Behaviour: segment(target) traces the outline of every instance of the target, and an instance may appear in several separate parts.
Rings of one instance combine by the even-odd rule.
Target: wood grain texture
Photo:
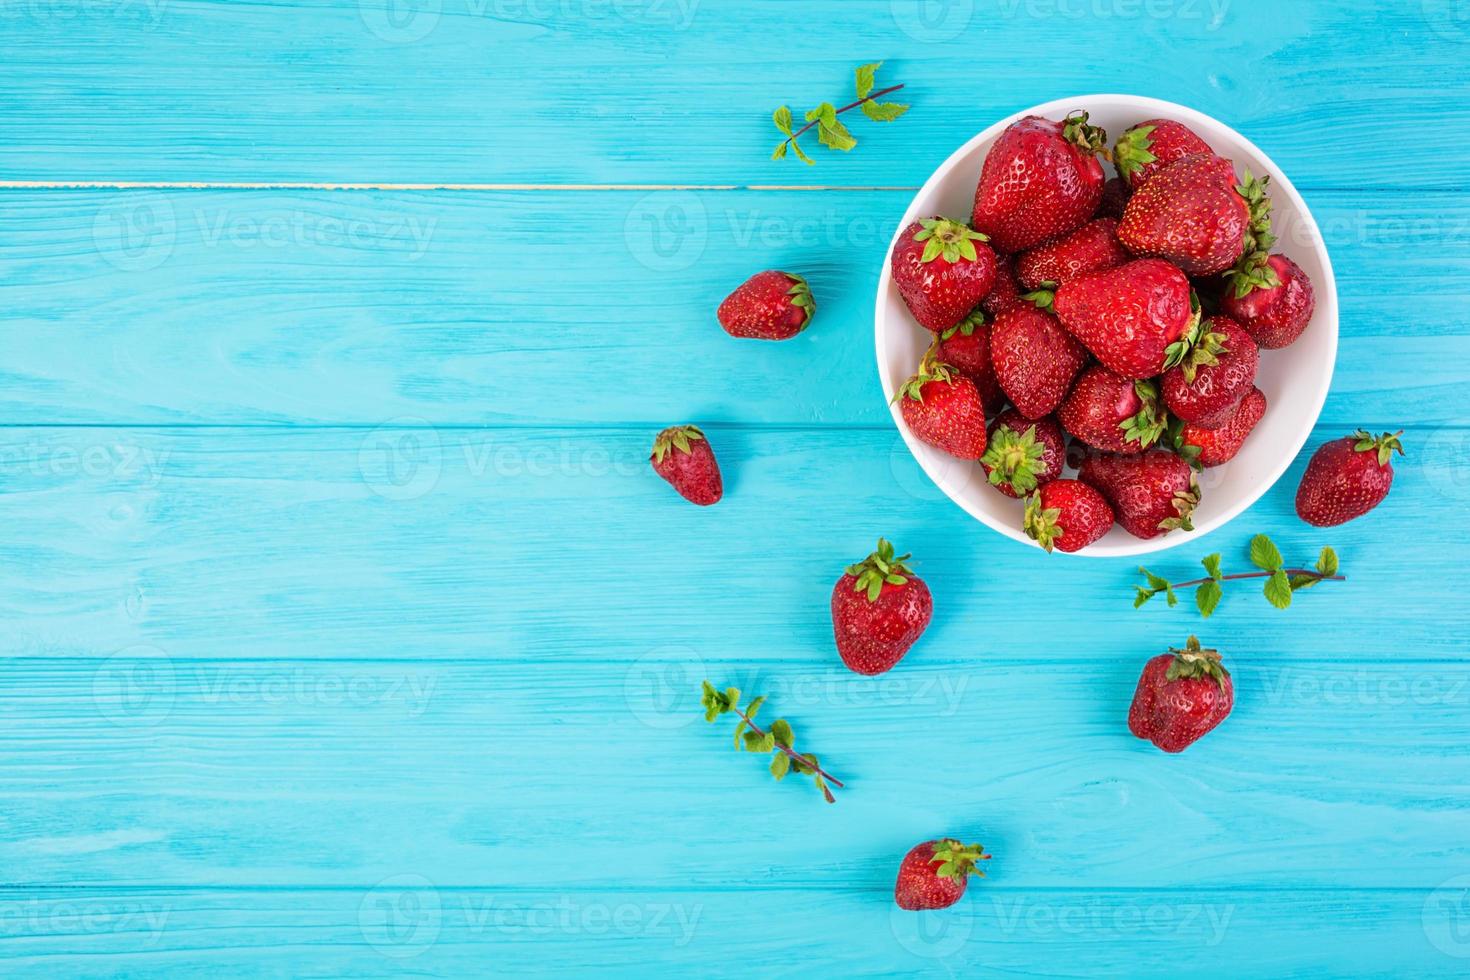
[[[200,191],[17,191],[0,197],[0,320],[8,339],[0,401],[6,421],[18,424],[377,424],[404,418],[435,424],[636,422],[660,427],[689,414],[712,422],[889,425],[890,419],[872,362],[872,300],[889,238],[911,195],[905,192],[292,193]],[[1470,296],[1463,270],[1470,257],[1470,197],[1319,191],[1309,197],[1336,263],[1342,309],[1340,354],[1324,420],[1346,429],[1399,421],[1470,422],[1462,385],[1470,338],[1463,310]],[[811,279],[819,308],[811,328],[784,344],[734,340],[721,331],[712,313],[726,293],[759,268],[800,271]]]
[[[85,3],[7,2],[0,75],[7,125],[0,160],[2,178],[760,184],[917,185],[958,145],[998,117],[1049,99],[1105,91],[1146,92],[1215,114],[1261,144],[1301,187],[1463,187],[1460,135],[1469,119],[1470,82],[1463,73],[1470,23],[1452,0],[1388,4],[1296,4],[1288,17],[1267,0],[997,0],[828,0],[796,6],[778,0],[333,0],[276,7],[205,0],[113,0]],[[887,58],[883,77],[906,83],[914,111],[887,129],[862,120],[854,131],[863,144],[849,156],[824,151],[816,167],[767,160],[775,141],[769,114],[784,102],[799,110],[850,96],[857,64]]]
[[[1051,663],[1061,652],[1132,658],[1181,640],[1193,629],[1238,655],[1307,663],[1317,659],[1462,659],[1470,627],[1456,532],[1423,533],[1423,508],[1459,513],[1470,493],[1465,430],[1424,430],[1399,468],[1394,492],[1369,520],[1321,531],[1300,523],[1291,507],[1303,459],[1256,506],[1227,527],[1148,563],[1179,581],[1197,574],[1199,557],[1220,550],[1232,567],[1246,566],[1249,537],[1268,530],[1293,560],[1312,560],[1324,543],[1339,549],[1350,581],[1304,594],[1289,613],[1278,613],[1244,582],[1203,627],[1193,608],[1131,607],[1136,561],[1067,559],[1001,539],[940,496],[893,431],[710,429],[727,478],[727,498],[711,509],[688,507],[647,466],[652,430],[235,430],[225,429],[93,430],[3,430],[9,485],[0,499],[0,519],[8,528],[0,570],[4,654],[103,658],[140,643],[180,658],[332,659],[337,658],[488,659],[573,666],[589,655],[632,661],[671,643],[719,659],[758,662],[795,658],[832,667],[829,591],[845,565],[864,556],[881,533],[915,554],[941,611],[912,660],[969,665],[995,656]],[[1392,628],[1348,630],[1353,612],[1377,604],[1390,610]]]
[[[1465,949],[1452,930],[1456,892],[1409,890],[1160,891],[1156,892],[1045,890],[972,887],[964,903],[944,915],[895,916],[889,889],[771,889],[747,892],[463,889],[408,873],[351,890],[74,890],[28,893],[0,900],[11,939],[0,946],[8,971],[55,977],[92,976],[111,965],[133,977],[202,973],[222,977],[332,975],[512,976],[576,972],[599,976],[646,977],[651,973],[788,977],[819,971],[844,976],[1052,976],[1056,977],[1217,975],[1330,976],[1347,969],[1361,976],[1462,976],[1463,961],[1443,952]],[[764,903],[783,912],[768,916],[752,910]]]

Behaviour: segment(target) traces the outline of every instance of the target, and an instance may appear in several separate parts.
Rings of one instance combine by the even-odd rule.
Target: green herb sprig
[[[1223,575],[1221,569],[1221,555],[1217,553],[1206,556],[1202,561],[1208,577],[1172,583],[1142,567],[1138,568],[1149,584],[1136,587],[1135,608],[1141,607],[1157,594],[1163,593],[1169,606],[1178,604],[1176,591],[1196,586],[1195,599],[1197,608],[1205,619],[1211,615],[1221,599],[1225,582],[1261,578],[1265,579],[1263,593],[1269,602],[1278,609],[1288,608],[1296,591],[1311,587],[1324,580],[1345,581],[1345,577],[1338,574],[1339,564],[1337,555],[1331,547],[1323,547],[1314,569],[1286,567],[1278,547],[1264,534],[1257,534],[1250,543],[1250,560],[1260,571]]]
[[[798,141],[803,134],[816,127],[820,144],[847,153],[857,145],[857,140],[837,117],[857,107],[870,119],[877,122],[890,122],[897,119],[911,107],[907,104],[876,101],[881,97],[904,88],[902,83],[874,92],[875,74],[883,62],[862,65],[855,70],[857,100],[838,109],[826,101],[804,114],[806,124],[793,132],[793,115],[789,107],[783,105],[774,112],[773,119],[777,129],[786,136],[772,154],[773,161],[786,157],[788,149],[809,166],[815,163],[803,150]]]
[[[791,726],[784,718],[771,722],[768,731],[760,727],[752,720],[765,700],[763,696],[754,698],[743,710],[739,704],[741,693],[738,688],[717,689],[705,679],[701,703],[704,708],[706,721],[712,723],[721,715],[734,712],[739,718],[734,734],[734,746],[747,752],[771,753],[770,772],[779,781],[794,769],[799,774],[810,775],[828,803],[836,802],[828,784],[843,789],[843,783],[821,768],[816,755],[799,753],[794,750],[794,734]]]

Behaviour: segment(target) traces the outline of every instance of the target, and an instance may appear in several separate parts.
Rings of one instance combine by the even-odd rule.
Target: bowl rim
[[[1109,108],[1137,109],[1145,119],[1155,115],[1169,116],[1204,129],[1218,128],[1227,131],[1259,162],[1272,179],[1272,195],[1283,194],[1294,207],[1304,228],[1309,230],[1323,275],[1313,284],[1317,299],[1318,328],[1328,330],[1328,367],[1289,451],[1282,453],[1272,472],[1249,493],[1187,535],[1165,534],[1148,540],[1130,538],[1125,545],[1099,550],[1089,547],[1076,552],[1055,554],[1102,559],[1134,556],[1167,550],[1221,528],[1262,498],[1292,465],[1315,428],[1328,395],[1335,370],[1339,340],[1339,315],[1335,277],[1328,248],[1317,223],[1304,199],[1274,160],[1234,127],[1191,107],[1153,97],[1115,93],[1094,93],[1051,100],[1008,115],[982,130],[953,151],[912,196],[883,256],[875,299],[875,352],[879,382],[891,416],[910,453],[934,485],[952,502],[994,531],[1032,547],[1037,545],[1018,527],[1000,523],[988,513],[952,492],[917,448],[921,445],[903,423],[900,407],[892,398],[901,379],[890,378],[887,366],[887,317],[884,308],[893,288],[889,258],[906,228],[919,217],[917,204],[981,144],[999,135],[1006,127],[1026,116],[1069,112],[1105,102]]]

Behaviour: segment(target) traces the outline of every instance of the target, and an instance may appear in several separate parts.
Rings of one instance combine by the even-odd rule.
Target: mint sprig
[[[1171,582],[1141,566],[1138,571],[1146,578],[1147,586],[1136,586],[1134,607],[1139,608],[1156,595],[1163,593],[1169,606],[1178,604],[1176,591],[1195,586],[1196,605],[1203,618],[1211,616],[1223,595],[1223,582],[1264,578],[1263,593],[1268,601],[1279,610],[1290,607],[1295,592],[1311,587],[1324,580],[1345,581],[1345,577],[1338,574],[1339,560],[1332,547],[1323,547],[1314,569],[1286,567],[1280,551],[1267,535],[1258,534],[1250,542],[1250,560],[1260,571],[1223,575],[1221,569],[1221,554],[1207,555],[1201,562],[1207,573],[1206,577],[1180,582]]]
[[[816,755],[799,753],[794,750],[794,733],[791,725],[782,718],[770,723],[769,729],[763,729],[755,723],[754,717],[765,701],[764,696],[753,698],[743,710],[739,705],[741,693],[738,688],[717,689],[705,679],[701,701],[707,722],[713,723],[720,715],[734,712],[739,718],[733,735],[735,747],[748,752],[772,754],[770,771],[779,782],[793,769],[799,774],[810,775],[828,803],[836,802],[828,784],[842,789],[844,784],[821,768]]]
[[[784,159],[789,149],[806,164],[812,165],[815,161],[805,153],[799,143],[799,138],[813,128],[817,127],[819,143],[831,149],[847,152],[857,146],[857,140],[837,117],[855,108],[860,108],[865,116],[876,122],[891,122],[902,115],[911,107],[907,104],[877,102],[880,97],[905,88],[902,83],[873,92],[876,72],[883,62],[861,65],[855,72],[857,100],[838,109],[826,101],[804,114],[805,125],[793,132],[793,114],[788,106],[782,105],[773,114],[773,121],[777,129],[786,136],[771,155],[773,160]]]

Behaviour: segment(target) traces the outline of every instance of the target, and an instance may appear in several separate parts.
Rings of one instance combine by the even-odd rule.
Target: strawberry
[[[1129,729],[1136,737],[1147,740],[1165,752],[1178,753],[1218,726],[1229,714],[1233,705],[1233,684],[1229,672],[1221,665],[1219,652],[1202,648],[1197,638],[1190,636],[1184,649],[1171,648],[1169,652],[1149,659],[1142,672],[1128,714]]]
[[[1308,277],[1290,258],[1279,254],[1269,256],[1257,281],[1266,285],[1253,285],[1249,278],[1236,278],[1232,288],[1227,290],[1221,302],[1221,310],[1241,322],[1261,347],[1269,349],[1283,348],[1296,341],[1311,320],[1315,307],[1314,289]]]
[[[986,314],[993,317],[1025,303],[1018,288],[1010,258],[1004,255],[998,255],[995,281],[989,294],[981,301],[980,308]]]
[[[987,411],[998,410],[1005,400],[994,374],[990,353],[990,331],[983,314],[978,309],[956,325],[941,333],[938,350],[938,359],[955,367],[975,383]]]
[[[664,429],[656,436],[650,460],[655,471],[686,499],[701,506],[713,505],[722,498],[722,477],[713,451],[701,430],[693,425],[682,425]]]
[[[1058,411],[1058,419],[1067,432],[1093,448],[1116,453],[1140,453],[1159,440],[1166,430],[1167,419],[1160,406],[1157,386],[1151,381],[1137,381],[1125,378],[1100,365],[1092,365],[1083,372]]]
[[[996,376],[1000,386],[1020,414],[1029,419],[1040,419],[1054,411],[1066,395],[1073,379],[1085,363],[1086,353],[1051,314],[1031,306],[1021,306],[996,316],[991,328],[991,356]]]
[[[1207,276],[1230,268],[1245,254],[1248,232],[1257,218],[1269,226],[1269,200],[1263,196],[1268,178],[1255,179],[1247,172],[1244,184],[1237,185],[1232,162],[1211,153],[1199,153],[1179,159],[1160,170],[1131,196],[1118,227],[1118,239],[1136,256],[1165,258],[1191,276]]]
[[[1188,459],[1192,458],[1200,467],[1207,468],[1220,465],[1233,459],[1254,427],[1264,415],[1267,407],[1267,398],[1258,388],[1253,388],[1230,412],[1218,428],[1210,428],[1194,423],[1182,423],[1176,442],[1176,448]]]
[[[932,615],[932,598],[924,582],[912,573],[907,564],[908,554],[895,558],[893,546],[880,537],[877,550],[860,563],[848,567],[833,589],[831,607],[836,645],[844,664],[857,673],[871,675],[886,672],[901,659],[926,628]]]
[[[1136,125],[1125,131],[1116,141],[1113,153],[1113,161],[1121,178],[1126,181],[1129,188],[1136,190],[1158,171],[1177,160],[1189,155],[1213,152],[1209,145],[1185,125],[1176,121],[1164,119],[1150,119]]]
[[[1094,488],[1078,480],[1058,479],[1046,484],[1027,498],[1023,521],[1024,532],[1048,552],[1056,548],[1069,553],[1078,551],[1098,540],[1110,530],[1114,522],[1113,511],[1101,494]]]
[[[960,223],[937,217],[922,219],[907,227],[895,245],[891,258],[892,275],[902,297],[917,321],[929,330],[939,333],[963,320],[991,290],[995,276],[995,254],[986,243],[986,236]]]
[[[1006,496],[1020,498],[1061,475],[1065,459],[1063,432],[1050,416],[1034,421],[1025,420],[1015,409],[1008,409],[995,418],[989,430],[988,447],[980,462],[990,484]]]
[[[1183,459],[1169,451],[1156,448],[1137,455],[1090,453],[1079,468],[1078,478],[1099,490],[1112,506],[1119,525],[1135,537],[1149,539],[1176,529],[1193,530],[1191,516],[1199,500],[1199,488],[1193,470]]]
[[[952,906],[964,895],[970,873],[984,877],[975,862],[992,858],[981,845],[962,845],[953,839],[941,839],[918,844],[906,854],[901,863],[895,887],[895,901],[904,910],[930,910]]]
[[[1106,181],[1096,215],[1096,217],[1108,217],[1116,219],[1121,219],[1132,191],[1127,182],[1122,178],[1116,176]]]
[[[1188,347],[1184,340],[1199,318],[1186,276],[1170,263],[1156,259],[1141,259],[1111,269],[1084,275],[1065,283],[1056,291],[1053,303],[1057,318],[1076,339],[1113,372],[1134,379],[1150,378],[1183,359]]]
[[[1376,438],[1364,430],[1358,430],[1354,435],[1325,443],[1313,454],[1300,483],[1296,497],[1296,512],[1307,523],[1320,527],[1339,525],[1369,512],[1387,497],[1393,479],[1392,452],[1405,455],[1399,437],[1403,433],[1386,433]]]
[[[1037,290],[1046,285],[1052,288],[1079,275],[1115,267],[1129,260],[1129,256],[1116,239],[1117,220],[1105,217],[1092,220],[1067,236],[1038,246],[1018,256],[1016,262],[1017,277],[1022,287],[1028,290]]]
[[[983,401],[975,383],[950,365],[939,362],[935,356],[935,350],[932,346],[921,362],[919,372],[904,383],[895,394],[904,422],[918,439],[962,459],[978,460],[986,450],[986,421]]]
[[[767,269],[756,274],[734,290],[720,305],[717,312],[718,320],[727,333],[734,337],[773,340],[789,339],[805,329],[815,312],[815,304],[807,281],[800,276]]]
[[[1259,353],[1254,340],[1240,324],[1228,317],[1218,315],[1203,321],[1196,329],[1189,351],[1179,363],[1164,373],[1160,387],[1169,412],[1185,421],[1209,427],[1222,425],[1240,401],[1252,388],[1258,365]]]
[[[988,235],[999,252],[1014,253],[1067,234],[1081,226],[1098,209],[1105,177],[1097,155],[1106,153],[1106,132],[1088,124],[1085,111],[1058,122],[1031,115],[1012,124],[998,137],[986,155],[975,197],[971,225]]]

